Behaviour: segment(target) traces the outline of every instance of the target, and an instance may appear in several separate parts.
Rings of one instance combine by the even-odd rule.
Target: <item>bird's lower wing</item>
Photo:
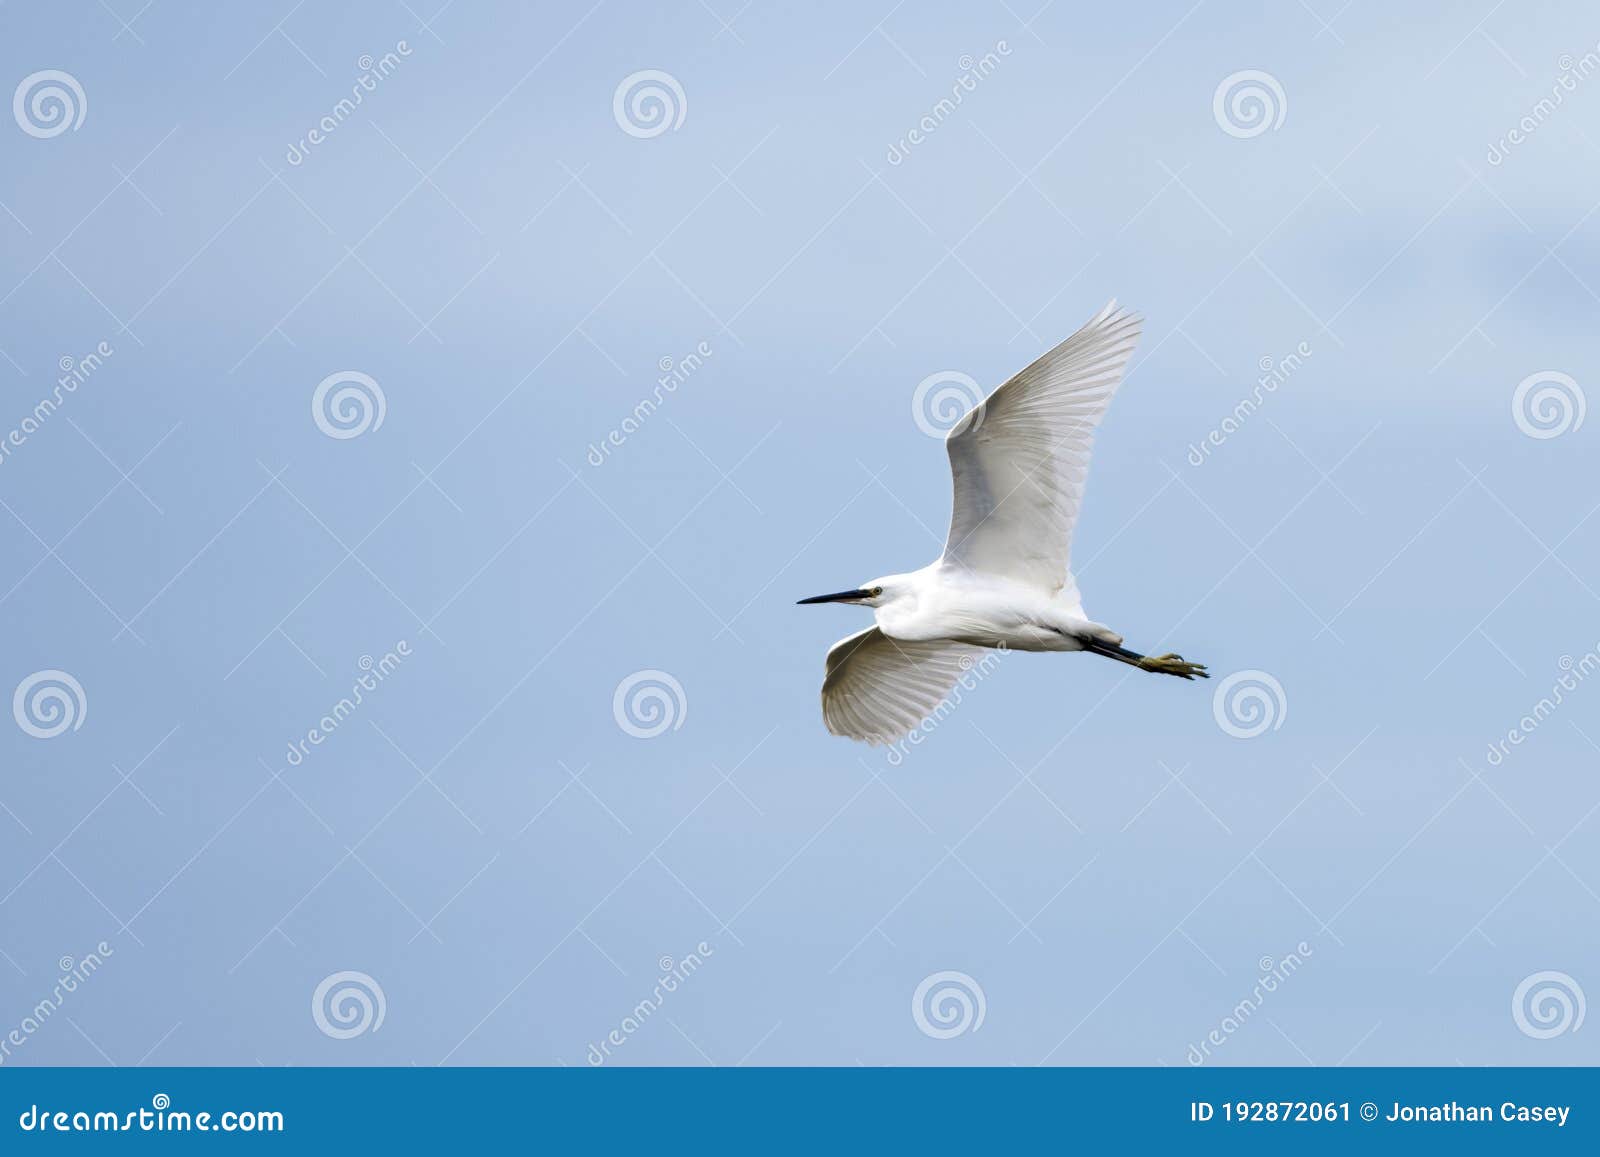
[[[945,641],[914,642],[892,639],[873,627],[839,641],[829,651],[821,697],[825,723],[831,733],[875,744],[891,743],[905,735],[938,708],[963,672],[971,668],[978,647]]]
[[[1003,384],[953,428],[946,439],[954,483],[953,515],[943,560],[946,565],[1009,577],[1055,594],[1070,586],[1070,542],[1085,485],[1094,432],[1119,384],[1140,330],[1140,319],[1111,303],[1078,331]]]

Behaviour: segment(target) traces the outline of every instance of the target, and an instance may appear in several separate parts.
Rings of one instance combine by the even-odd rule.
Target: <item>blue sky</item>
[[[0,63],[21,101],[0,134],[0,386],[4,688],[61,686],[70,722],[20,706],[0,734],[0,1029],[10,1032],[103,942],[105,962],[4,1063],[584,1064],[591,1044],[620,1032],[608,1064],[1179,1064],[1215,1029],[1210,1064],[1595,1063],[1594,1035],[1571,1031],[1600,943],[1595,768],[1600,537],[1592,486],[1597,289],[1600,29],[1583,5],[1154,5],[1139,16],[1066,4],[564,6],[300,5],[253,12],[111,2],[0,9]],[[826,734],[816,703],[825,649],[866,615],[793,600],[928,562],[948,520],[948,466],[912,407],[919,382],[953,373],[991,389],[1115,297],[1146,315],[1146,332],[1100,436],[1075,551],[1086,608],[1142,651],[1180,650],[1220,676],[1209,685],[1152,679],[1088,656],[1006,656],[903,762]],[[925,978],[959,972],[972,1012],[954,1036],[929,1035],[910,1006]],[[348,972],[370,1003],[341,1037],[310,1012],[320,984]],[[637,672],[662,672],[664,729],[613,704]],[[1214,696],[1233,673],[1266,693],[1261,734]],[[26,97],[53,86],[72,106],[72,127]],[[1265,119],[1229,109],[1240,84],[1264,95]],[[1259,981],[1291,953],[1303,963],[1263,998]],[[656,985],[692,955],[700,966],[665,994]],[[589,449],[635,418],[597,466]]]

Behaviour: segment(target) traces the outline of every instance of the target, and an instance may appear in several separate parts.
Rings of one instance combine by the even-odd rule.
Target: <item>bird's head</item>
[[[886,576],[869,581],[857,588],[801,599],[796,605],[805,605],[836,602],[878,608],[895,599],[905,591],[906,576]]]

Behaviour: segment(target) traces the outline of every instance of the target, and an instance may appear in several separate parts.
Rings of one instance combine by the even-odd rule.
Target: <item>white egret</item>
[[[825,723],[832,733],[875,744],[891,743],[918,725],[945,698],[981,648],[1027,651],[1086,651],[1154,672],[1188,679],[1208,677],[1205,667],[1173,654],[1146,656],[1123,647],[1121,634],[1087,617],[1070,566],[1071,539],[1084,491],[1093,437],[1140,334],[1142,320],[1111,302],[1081,329],[999,387],[958,421],[945,438],[954,481],[953,513],[943,556],[916,572],[879,577],[852,589],[800,600],[801,604],[840,602],[874,608],[876,625],[839,641],[829,650],[821,696]]]

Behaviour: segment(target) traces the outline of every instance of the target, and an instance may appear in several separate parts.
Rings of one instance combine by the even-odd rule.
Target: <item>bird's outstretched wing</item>
[[[1070,568],[1070,542],[1086,480],[1094,432],[1116,390],[1141,329],[1141,319],[1111,302],[1081,329],[1003,384],[952,428],[946,440],[954,481],[953,515],[942,564],[1011,578],[1078,602]]]
[[[891,639],[874,626],[837,642],[827,654],[825,679],[821,694],[824,719],[830,732],[875,745],[895,742],[926,718],[949,693],[962,673],[971,667],[977,647],[945,641],[913,642]]]

